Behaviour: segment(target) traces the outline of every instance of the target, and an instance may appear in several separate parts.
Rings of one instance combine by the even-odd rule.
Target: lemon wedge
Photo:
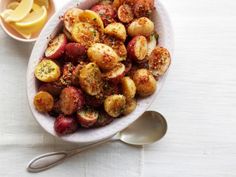
[[[32,34],[29,29],[25,29],[17,27],[16,27],[14,23],[13,23],[9,25],[11,26],[11,27],[22,36],[27,39],[30,39],[32,35]]]
[[[13,2],[12,2],[7,5],[7,9],[12,9],[12,10],[16,9],[16,8],[19,4],[19,2],[15,1]]]
[[[11,9],[7,9],[5,10],[0,14],[3,19],[5,19],[12,14],[13,10]]]
[[[21,2],[19,4],[8,17],[4,19],[7,22],[16,22],[21,20],[24,19],[31,10],[33,6],[34,0],[21,0]]]
[[[41,6],[45,6],[48,10],[49,6],[49,0],[35,0],[35,3]]]
[[[31,27],[35,29],[41,29],[45,23],[47,19],[47,11],[45,7],[43,6],[39,9],[41,10],[34,11],[27,15],[24,19],[20,21],[15,23],[15,26],[20,27],[27,27],[27,28]]]

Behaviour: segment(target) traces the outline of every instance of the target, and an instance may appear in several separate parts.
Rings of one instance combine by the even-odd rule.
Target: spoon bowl
[[[146,111],[142,116],[127,128],[121,132],[119,133],[120,137],[120,140],[125,143],[132,145],[144,145],[151,144],[159,140],[166,134],[167,130],[167,123],[165,119],[160,113],[152,111]]]

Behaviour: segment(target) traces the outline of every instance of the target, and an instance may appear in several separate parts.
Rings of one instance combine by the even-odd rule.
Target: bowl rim
[[[121,118],[121,121],[117,122],[113,122],[113,125],[111,124],[101,128],[99,128],[95,131],[99,132],[99,134],[88,137],[86,134],[83,138],[81,137],[76,137],[76,140],[74,135],[59,136],[53,131],[50,128],[46,127],[44,120],[40,118],[47,116],[45,115],[40,115],[35,109],[32,103],[33,97],[31,92],[32,90],[32,80],[36,80],[32,76],[32,72],[34,67],[32,66],[37,60],[37,64],[39,60],[38,58],[35,62],[34,56],[35,58],[34,54],[39,47],[43,48],[40,43],[40,38],[45,38],[45,34],[47,34],[49,28],[53,25],[54,34],[60,24],[56,23],[57,19],[64,11],[70,7],[78,6],[82,3],[86,3],[86,0],[71,0],[66,4],[58,11],[53,15],[42,31],[37,40],[32,51],[28,65],[27,74],[27,92],[28,102],[31,112],[33,116],[43,129],[55,137],[67,142],[73,143],[84,144],[88,144],[100,141],[110,137],[114,135],[118,132],[124,129],[136,120],[145,112],[154,100],[159,93],[162,86],[163,86],[167,76],[168,72],[160,79],[161,81],[159,84],[158,90],[151,96],[146,98],[142,98],[141,100],[143,103],[142,107],[138,106],[136,110],[135,109],[135,114],[131,113],[130,115]],[[158,9],[162,11],[162,15],[165,19],[165,26],[168,26],[169,44],[168,48],[171,54],[173,60],[174,42],[174,35],[172,25],[167,11],[163,5],[157,0],[155,0],[155,4],[158,4]],[[90,133],[93,129],[89,129],[86,133]],[[48,42],[50,37],[47,37]],[[105,128],[104,132],[102,128]],[[44,45],[44,50],[46,48]],[[145,103],[145,99],[146,101],[148,103]],[[50,36],[52,35],[50,32]],[[76,134],[79,132],[75,133]],[[139,104],[139,100],[138,103]]]

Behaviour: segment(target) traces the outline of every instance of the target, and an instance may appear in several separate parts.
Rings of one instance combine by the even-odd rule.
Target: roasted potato
[[[37,93],[34,98],[34,105],[37,110],[38,111],[44,113],[50,112],[52,109],[54,104],[54,100],[52,96],[52,95],[47,92],[43,91],[41,91]]]
[[[140,35],[148,37],[149,36],[154,32],[154,23],[149,19],[145,17],[141,17],[141,18],[135,20],[128,26],[128,30],[127,30],[129,35],[133,37],[133,36],[137,36]]]
[[[123,23],[129,23],[134,19],[134,15],[131,7],[127,4],[124,4],[120,6],[118,10],[118,19]]]
[[[136,91],[136,86],[133,80],[129,77],[124,77],[121,81],[122,88],[122,92],[124,96],[125,96],[127,100],[129,100],[135,97]]]
[[[49,93],[54,96],[59,96],[63,88],[63,84],[62,86],[59,82],[54,82],[50,83],[44,83],[39,87],[39,91],[44,91]]]
[[[160,76],[164,75],[164,74],[168,69],[170,65],[171,61],[171,57],[169,52],[166,48],[160,47],[156,47],[152,52],[150,56],[148,58],[149,64],[149,68],[154,76]]]
[[[139,62],[140,61],[144,60],[147,54],[148,50],[147,39],[143,36],[137,36],[133,38],[129,43],[127,48],[128,54],[129,57],[135,61]]]
[[[106,26],[106,28],[104,30],[105,34],[112,36],[123,41],[125,41],[127,36],[126,30],[125,26],[121,23],[115,22],[116,23],[112,23]]]
[[[144,17],[150,17],[151,14],[154,8],[154,0],[137,0],[137,1],[134,6],[134,13],[137,18]]]
[[[123,112],[125,108],[126,103],[126,99],[125,96],[121,95],[112,95],[108,97],[107,97],[104,102],[104,108],[107,113],[111,116],[115,118],[120,116]]]
[[[74,25],[72,31],[72,38],[78,43],[83,45],[88,48],[89,47],[93,44],[97,42],[99,42],[100,38],[99,33],[91,24],[84,22],[79,22]]]
[[[116,9],[118,9],[124,2],[124,0],[114,0],[112,4],[112,6]]]
[[[105,126],[111,123],[114,119],[114,118],[110,116],[104,111],[100,111],[99,114],[98,118],[96,122],[93,127],[97,127],[96,128]]]
[[[102,20],[100,16],[98,15],[99,14],[91,10],[84,10],[83,12],[79,14],[79,21],[81,22],[85,22],[90,24],[97,30],[102,33],[103,33],[104,29],[104,25]]]
[[[54,123],[54,128],[55,132],[59,135],[64,135],[73,133],[77,130],[78,126],[77,121],[72,117],[67,117],[63,115],[59,115],[56,119]]]
[[[60,83],[64,86],[68,86],[72,85],[72,78],[73,80],[72,75],[72,73],[75,68],[75,67],[72,63],[68,63],[64,65],[62,71],[62,76],[60,78]]]
[[[80,70],[80,72],[79,79],[81,88],[88,94],[92,96],[98,95],[98,94],[102,92],[102,83],[103,85],[102,79],[102,75],[100,70],[96,64],[94,63],[90,63],[86,65]]]
[[[64,113],[66,115],[71,115],[77,111],[77,110],[82,108],[85,102],[84,97],[82,91],[81,91],[74,87],[68,87],[63,89],[60,95],[60,106],[62,113]]]
[[[120,40],[110,36],[104,35],[103,39],[103,43],[109,46],[116,52],[119,57],[119,61],[123,61],[126,60],[127,54],[127,50],[125,45],[124,42],[120,41]]]
[[[133,76],[133,80],[136,86],[137,92],[137,94],[143,97],[149,96],[153,94],[154,93],[156,89],[157,83],[155,79],[151,73],[151,72],[146,69],[138,69],[138,70],[134,72]]]
[[[97,43],[93,45],[88,49],[87,54],[90,60],[90,61],[94,62],[102,69],[106,70],[110,70],[114,68],[118,62],[119,57],[113,49],[107,45],[101,43]]]
[[[80,125],[85,128],[89,128],[93,126],[96,122],[98,118],[99,113],[97,113],[99,112],[95,110],[90,108],[86,108],[88,109],[84,109],[77,112],[77,119]]]
[[[36,67],[35,71],[35,75],[37,79],[43,82],[53,82],[58,80],[61,74],[61,72],[59,67],[56,63],[51,60],[47,59],[43,59]]]
[[[86,48],[85,46],[79,43],[68,43],[65,47],[65,60],[69,62],[72,62],[73,64],[77,64],[84,59],[87,53]]]
[[[104,26],[106,26],[111,23],[115,22],[114,18],[116,17],[116,14],[113,8],[110,4],[98,4],[94,6],[90,9],[100,15],[101,18],[104,24]]]
[[[65,28],[70,34],[72,32],[74,24],[78,23],[79,21],[79,15],[84,11],[78,8],[72,8],[68,10],[67,9],[66,14],[65,12],[63,20]]]
[[[119,83],[121,79],[125,76],[125,65],[121,63],[118,63],[113,69],[103,74],[104,79],[114,83]]]
[[[127,100],[125,108],[123,112],[124,115],[127,115],[131,113],[136,109],[137,105],[137,101],[134,99],[130,99],[128,100]]]
[[[65,50],[66,42],[67,44],[67,39],[65,35],[66,34],[61,33],[50,41],[49,42],[48,46],[45,52],[45,54],[46,58],[55,59],[56,59],[60,58],[63,54]]]

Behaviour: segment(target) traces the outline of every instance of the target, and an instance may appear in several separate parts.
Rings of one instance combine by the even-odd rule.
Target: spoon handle
[[[27,167],[27,170],[30,172],[36,173],[47,170],[63,162],[68,158],[74,155],[91,148],[102,144],[107,142],[111,140],[117,140],[117,139],[113,137],[114,138],[109,138],[99,142],[92,144],[79,148],[68,151],[63,151],[46,153],[36,157],[30,161]]]

